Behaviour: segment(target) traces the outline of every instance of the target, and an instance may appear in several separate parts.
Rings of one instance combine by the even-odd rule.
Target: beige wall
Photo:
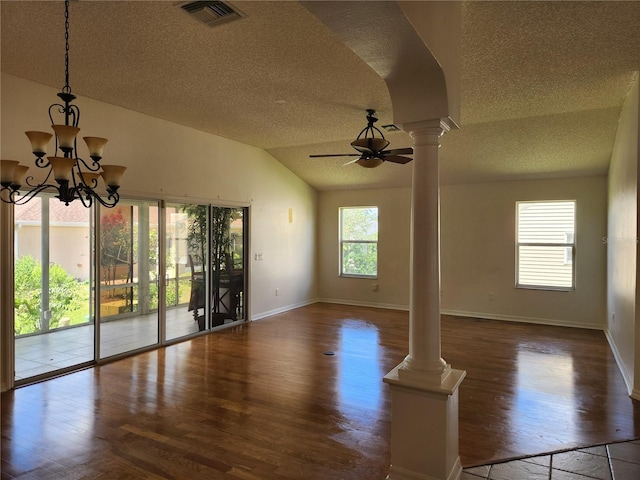
[[[603,328],[606,314],[606,246],[603,242],[606,232],[606,177],[585,177],[580,178],[465,185],[444,185],[441,189],[441,236],[442,312],[490,318],[596,328]],[[408,309],[409,298],[410,188],[320,192],[319,197],[319,286],[321,299],[335,302]],[[576,264],[576,291],[567,292],[515,289],[515,202],[519,200],[554,200],[559,199],[577,199]],[[342,278],[338,277],[338,207],[376,205],[380,208],[379,276],[377,280]],[[374,283],[378,284],[378,292],[371,290]]]
[[[317,297],[316,270],[316,192],[298,177],[263,150],[80,96],[75,103],[81,108],[80,135],[104,136],[111,139],[105,148],[103,163],[123,164],[128,167],[121,191],[123,197],[132,196],[151,199],[164,199],[182,202],[199,201],[222,205],[250,207],[250,314],[253,319],[314,301]],[[2,137],[1,150],[2,158],[31,162],[29,144],[24,130],[50,131],[47,108],[57,100],[57,90],[2,73]],[[293,208],[293,223],[289,223],[288,209]],[[254,253],[260,253],[262,260],[254,260]],[[279,295],[275,296],[275,288],[279,288]]]
[[[583,177],[570,179],[555,179],[484,184],[443,186],[441,194],[441,228],[442,312],[489,318],[596,328],[603,328],[605,320],[606,248],[602,240],[606,235],[606,177]],[[536,290],[515,288],[515,201],[558,200],[576,200],[576,290],[568,292]]]
[[[319,296],[323,301],[401,309],[408,309],[409,299],[409,282],[410,204],[411,192],[409,188],[394,188],[390,189],[370,189],[347,191],[328,191],[319,193],[319,231],[318,250]],[[339,222],[339,208],[349,206],[377,206],[379,210],[378,279],[344,278],[339,276],[339,250],[338,246]],[[377,291],[372,290],[374,283],[378,285]]]
[[[638,209],[638,81],[637,76],[622,107],[609,172],[608,195],[609,209],[607,241],[608,253],[607,324],[606,333],[628,387],[631,392],[634,384],[634,352],[640,341],[635,340],[637,323],[638,285],[637,277],[638,227],[637,217]],[[638,390],[640,382],[636,380],[636,398],[640,398]],[[637,367],[636,374],[640,371]]]
[[[72,277],[84,281],[89,279],[91,262],[88,226],[53,226],[50,231],[50,262],[62,266]],[[28,255],[40,261],[41,257],[41,248],[42,242],[40,225],[27,224],[19,226],[15,232],[15,256],[20,257]]]

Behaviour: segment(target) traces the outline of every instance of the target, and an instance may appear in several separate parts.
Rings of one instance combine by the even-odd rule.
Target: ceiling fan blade
[[[350,165],[357,162],[357,161],[361,159],[359,158],[352,160],[343,164],[342,166],[345,166]]]
[[[413,154],[413,148],[409,147],[407,148],[402,148],[386,150],[382,152],[383,154],[388,155],[409,155]]]
[[[405,164],[414,160],[408,157],[407,157],[396,155],[385,155],[384,157],[384,161],[393,162],[391,163]]]
[[[312,154],[308,156],[311,158],[332,157],[343,157],[347,156],[351,157],[356,156],[360,157],[360,154],[350,153],[346,153],[348,154]]]

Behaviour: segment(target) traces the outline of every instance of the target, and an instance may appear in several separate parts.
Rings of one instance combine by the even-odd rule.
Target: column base
[[[390,468],[390,472],[386,479],[387,480],[442,480],[439,478],[433,477],[415,472],[405,470],[401,468],[395,467],[392,465]],[[457,461],[446,480],[458,480],[461,478],[462,468],[459,457]]]
[[[427,366],[423,365],[416,365],[414,360],[411,356],[407,356],[402,363],[396,367],[398,381],[404,385],[419,388],[423,387],[428,388],[438,388],[442,385],[447,383],[447,379],[451,372],[451,366],[441,358],[432,365]]]
[[[462,470],[459,454],[458,435],[458,388],[467,372],[461,370],[451,369],[444,381],[437,385],[427,384],[412,377],[407,382],[406,375],[401,373],[402,363],[384,377],[384,381],[390,385],[392,393],[391,452],[391,466],[387,480],[459,480]]]

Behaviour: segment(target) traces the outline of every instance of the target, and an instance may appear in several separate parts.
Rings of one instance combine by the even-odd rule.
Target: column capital
[[[410,134],[415,144],[439,144],[439,137],[448,132],[453,128],[457,128],[455,124],[451,122],[448,118],[444,118],[440,119],[432,119],[402,124],[402,129]]]

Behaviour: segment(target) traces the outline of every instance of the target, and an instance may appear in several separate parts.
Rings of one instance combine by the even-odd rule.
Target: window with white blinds
[[[575,201],[562,201],[522,202],[516,202],[516,237],[516,287],[567,290],[575,289]]]

